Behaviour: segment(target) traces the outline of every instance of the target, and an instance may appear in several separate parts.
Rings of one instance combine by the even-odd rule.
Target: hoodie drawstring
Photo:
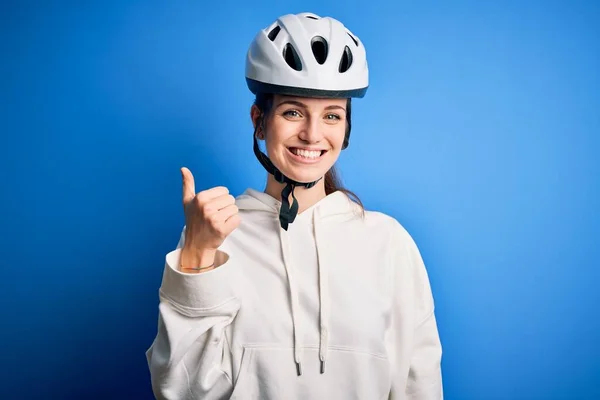
[[[312,216],[313,220],[313,231],[315,239],[315,244],[317,252],[317,260],[319,287],[319,299],[320,309],[319,330],[320,328],[319,344],[320,374],[325,373],[325,367],[328,351],[329,333],[328,329],[329,311],[328,278],[326,263],[323,259],[322,251],[319,246],[320,240],[318,227],[319,221],[318,209],[315,210]],[[301,335],[301,331],[298,306],[299,308],[298,290],[293,271],[289,258],[291,254],[291,250],[287,230],[279,229],[282,248],[283,260],[287,274],[290,297],[294,342],[294,358],[298,376],[302,375],[302,370],[301,366],[303,355],[302,347],[299,341]]]
[[[301,363],[302,359],[302,348],[299,343],[300,329],[298,320],[298,298],[297,287],[289,260],[288,258],[291,252],[287,231],[282,227],[279,229],[282,248],[283,260],[285,267],[288,280],[288,285],[290,293],[291,312],[293,329],[294,343],[294,359],[296,364],[297,374],[298,376],[302,375]]]
[[[320,318],[319,324],[320,326],[320,334],[319,357],[321,362],[321,366],[320,370],[321,374],[325,373],[325,365],[327,357],[329,334],[328,330],[329,310],[328,279],[328,275],[326,267],[327,263],[323,259],[322,251],[319,246],[320,240],[318,232],[318,224],[319,222],[318,209],[315,209],[313,216],[313,225],[315,241],[315,245],[317,250],[317,258],[319,281]]]

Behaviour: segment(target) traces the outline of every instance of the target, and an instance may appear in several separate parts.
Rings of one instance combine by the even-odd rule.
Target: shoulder
[[[388,236],[392,242],[398,243],[398,241],[408,244],[414,244],[414,240],[408,231],[399,220],[392,216],[379,211],[365,210],[365,215],[364,220],[366,225],[384,231]]]

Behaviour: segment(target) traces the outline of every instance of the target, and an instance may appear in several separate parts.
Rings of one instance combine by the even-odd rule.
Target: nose
[[[319,143],[323,138],[323,134],[319,125],[319,121],[315,118],[312,118],[307,120],[307,121],[303,126],[298,136],[301,140],[307,143],[312,144]]]

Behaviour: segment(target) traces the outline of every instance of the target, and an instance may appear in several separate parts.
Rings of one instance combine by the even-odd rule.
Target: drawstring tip
[[[323,374],[324,374],[325,370],[325,363],[322,359],[320,366],[320,373]]]
[[[297,375],[299,376],[303,375],[302,374],[301,364],[298,362],[296,362],[297,371]]]

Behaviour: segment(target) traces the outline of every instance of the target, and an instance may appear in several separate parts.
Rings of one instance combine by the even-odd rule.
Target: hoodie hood
[[[320,342],[319,346],[320,372],[324,374],[328,351],[329,301],[328,276],[328,267],[324,261],[323,252],[325,245],[320,225],[333,218],[339,218],[343,219],[355,216],[355,213],[360,211],[360,207],[341,191],[337,191],[328,195],[296,216],[297,224],[306,219],[310,219],[314,241],[317,252],[317,260],[319,288],[318,287],[320,308],[319,319]],[[293,265],[290,239],[288,231],[281,226],[278,221],[282,202],[266,193],[249,188],[235,200],[240,211],[264,213],[278,222],[274,226],[278,229],[284,267],[286,271],[293,329],[294,353],[294,361],[296,365],[297,374],[302,376],[302,367],[303,351],[300,343],[303,332],[300,319],[298,317],[299,311],[298,288],[295,277],[295,266]],[[294,224],[290,224],[291,230]]]
[[[348,216],[360,210],[360,207],[355,203],[344,193],[340,191],[337,191],[328,195],[298,215],[298,217],[313,213],[315,209],[319,208],[319,215],[323,218],[335,216]],[[278,218],[279,212],[282,204],[281,200],[274,198],[265,192],[261,192],[248,187],[244,193],[237,197],[236,204],[240,210],[253,211],[258,211],[273,214],[274,218]]]

